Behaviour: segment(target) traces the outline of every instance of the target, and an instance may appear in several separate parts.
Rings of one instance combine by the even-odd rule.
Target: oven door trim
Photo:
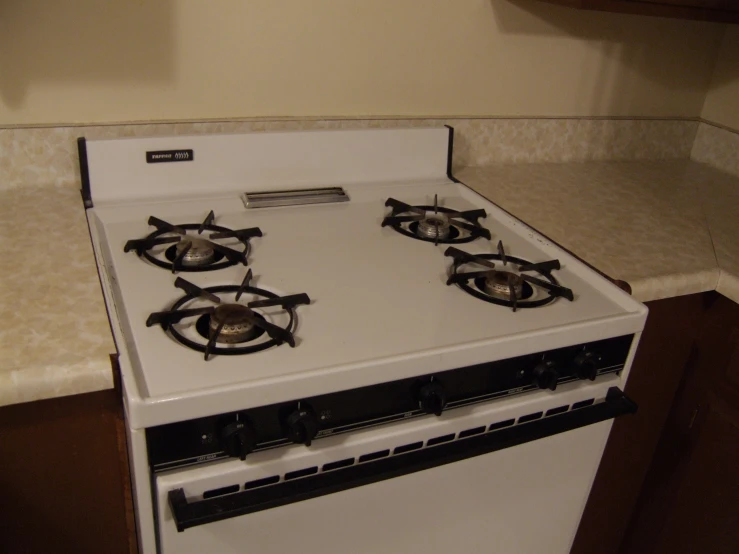
[[[168,499],[177,531],[182,532],[189,528],[277,507],[405,475],[511,447],[636,412],[638,406],[617,387],[610,387],[604,401],[558,415],[436,446],[308,477],[285,482],[266,487],[218,497],[188,502],[182,487],[168,491]]]

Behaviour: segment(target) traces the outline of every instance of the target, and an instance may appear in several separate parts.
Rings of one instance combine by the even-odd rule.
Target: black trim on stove
[[[448,125],[444,125],[449,131],[448,141],[447,162],[447,175],[449,179],[456,183],[462,183],[454,177],[453,173],[452,164],[453,158],[454,136],[455,131],[453,126]]]
[[[417,472],[512,447],[636,412],[638,406],[617,387],[610,387],[604,401],[587,407],[520,425],[390,457],[293,480],[282,482],[274,485],[224,496],[188,502],[182,487],[168,492],[169,504],[177,530],[182,532],[190,528],[318,497]]]
[[[85,137],[77,137],[78,155],[81,183],[81,195],[86,209],[94,207],[91,195],[88,161]]]

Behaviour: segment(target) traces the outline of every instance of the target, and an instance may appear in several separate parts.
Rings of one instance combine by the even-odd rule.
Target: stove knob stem
[[[224,427],[220,433],[221,443],[224,450],[230,457],[237,457],[242,460],[254,449],[257,443],[257,435],[248,419],[243,418],[238,421],[231,422]]]
[[[559,377],[559,373],[555,362],[549,360],[547,361],[543,361],[535,367],[533,372],[534,378],[534,384],[541,389],[548,389],[552,391],[556,389]]]
[[[575,372],[579,379],[594,381],[598,374],[598,355],[592,351],[588,350],[584,350],[574,358]]]
[[[285,421],[286,433],[289,440],[295,443],[307,446],[311,446],[313,440],[316,436],[318,432],[318,419],[314,411],[308,408],[299,408],[289,414]]]
[[[437,416],[441,415],[447,403],[447,397],[446,392],[443,386],[437,382],[431,382],[422,386],[418,392],[418,401],[420,410],[428,414],[433,414]]]

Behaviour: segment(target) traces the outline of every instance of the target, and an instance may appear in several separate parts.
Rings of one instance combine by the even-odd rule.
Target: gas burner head
[[[224,304],[216,307],[214,311],[209,317],[209,328],[208,339],[216,335],[216,342],[231,344],[246,342],[254,339],[263,332],[252,322],[256,315],[251,309],[246,306],[239,304]]]
[[[449,218],[442,212],[439,213],[427,212],[426,217],[418,222],[415,231],[419,237],[429,239],[447,239],[450,235],[451,228]]]
[[[386,201],[385,205],[392,208],[391,213],[382,220],[382,227],[390,226],[398,232],[415,239],[436,243],[456,244],[470,242],[480,237],[490,239],[491,237],[489,230],[481,226],[478,220],[487,216],[485,210],[478,209],[460,212],[438,205],[438,199],[435,195],[434,205],[412,206],[391,198]]]
[[[532,263],[506,254],[501,241],[498,246],[498,254],[470,254],[453,247],[448,248],[444,255],[454,258],[451,273],[447,281],[447,285],[455,284],[470,295],[488,302],[512,308],[514,312],[519,308],[532,308],[546,305],[561,297],[573,302],[574,296],[571,290],[560,285],[550,272],[561,268],[558,259],[537,263]],[[506,270],[499,270],[496,265],[499,261]],[[470,270],[470,266],[477,266],[477,270]]]
[[[124,247],[125,253],[134,250],[140,256],[156,266],[175,272],[182,271],[196,272],[217,270],[241,263],[246,265],[250,246],[249,238],[263,236],[259,228],[233,230],[213,224],[215,216],[212,210],[202,223],[193,223],[174,225],[152,216],[148,221],[149,225],[156,227],[156,231],[142,239],[128,240]],[[209,234],[203,235],[206,230]]]
[[[487,276],[482,278],[481,285],[483,291],[493,297],[509,301],[511,297],[511,290],[514,296],[518,301],[522,298],[524,281],[518,274],[505,271],[493,271]]]
[[[181,240],[175,246],[175,259],[179,258],[182,265],[187,268],[207,266],[211,264],[215,261],[216,255],[215,249],[211,247],[207,241],[195,238],[191,238],[186,241]],[[188,241],[191,243],[188,248]]]
[[[175,280],[175,286],[185,291],[186,295],[174,303],[169,311],[151,313],[146,322],[147,326],[159,325],[176,341],[194,350],[204,353],[206,361],[213,355],[235,355],[255,353],[285,343],[292,347],[296,346],[293,333],[297,324],[296,307],[302,304],[310,304],[310,298],[305,294],[281,296],[267,290],[251,286],[252,273],[250,269],[241,285],[201,288],[179,277]],[[256,311],[265,308],[277,308],[263,314]]]

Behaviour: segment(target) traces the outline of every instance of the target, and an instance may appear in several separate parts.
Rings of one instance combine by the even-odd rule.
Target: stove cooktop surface
[[[460,184],[418,184],[348,186],[350,201],[345,203],[246,210],[237,194],[208,198],[96,208],[107,248],[106,266],[119,301],[118,311],[137,360],[139,387],[146,397],[177,397],[198,391],[264,381],[275,382],[296,376],[366,366],[368,372],[376,361],[431,354],[450,367],[455,367],[454,354],[470,345],[526,335],[536,336],[538,332],[629,313],[611,294],[603,294],[601,278],[470,190]],[[472,254],[497,255],[500,240],[508,255],[535,263],[558,258],[562,268],[552,271],[558,282],[573,292],[573,301],[559,297],[539,308],[515,311],[477,298],[456,286],[447,285],[454,261],[444,254],[450,245],[412,239],[381,223],[391,210],[384,203],[390,197],[411,205],[433,206],[435,194],[441,207],[456,211],[486,209],[489,215],[478,223],[491,234],[491,241],[483,236],[453,247]],[[242,356],[212,355],[207,362],[202,353],[186,348],[158,325],[145,325],[151,313],[169,310],[183,294],[174,284],[179,275],[199,287],[239,286],[249,268],[253,274],[251,284],[279,296],[305,292],[312,302],[297,309],[293,328],[295,348],[284,344]],[[146,223],[151,215],[176,225],[202,221],[213,209],[214,225],[231,229],[259,228],[263,236],[251,236],[247,267],[239,263],[214,271],[173,273],[123,249],[128,240],[147,236],[155,229]],[[258,310],[267,321],[284,325],[285,311],[278,305]],[[182,334],[197,335],[197,317],[176,323]],[[207,298],[194,298],[186,308],[198,308],[210,304]]]

